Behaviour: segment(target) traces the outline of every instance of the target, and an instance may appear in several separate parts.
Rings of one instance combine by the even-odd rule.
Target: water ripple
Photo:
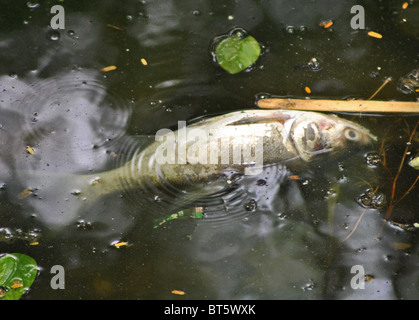
[[[36,81],[23,88],[28,89],[20,98],[16,108],[24,117],[23,126],[19,134],[34,151],[35,156],[31,158],[32,162],[39,160],[37,164],[31,163],[29,168],[51,166],[60,171],[76,171],[92,169],[105,164],[108,159],[104,155],[105,146],[110,146],[124,134],[131,112],[130,104],[106,86],[98,77],[97,71],[78,71],[50,78]],[[24,159],[24,163],[20,163],[21,167],[27,168],[27,159]]]

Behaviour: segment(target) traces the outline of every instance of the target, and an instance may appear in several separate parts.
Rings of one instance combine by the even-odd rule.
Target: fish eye
[[[350,140],[354,141],[359,139],[360,138],[360,134],[355,130],[351,128],[346,128],[344,132],[344,136],[349,140]]]

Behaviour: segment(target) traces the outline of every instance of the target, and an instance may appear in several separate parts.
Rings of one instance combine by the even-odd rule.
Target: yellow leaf
[[[34,154],[35,153],[34,149],[28,146],[26,149],[26,151],[30,154]]]

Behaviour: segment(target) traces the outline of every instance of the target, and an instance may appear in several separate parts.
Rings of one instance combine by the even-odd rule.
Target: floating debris
[[[30,196],[33,192],[33,190],[29,189],[25,189],[18,195],[18,199],[22,200],[25,199]]]
[[[129,242],[121,241],[118,240],[113,242],[112,241],[111,246],[112,246],[116,248],[127,247],[129,247],[133,245],[128,243]]]
[[[117,242],[119,243],[115,243],[114,246],[118,248],[122,246],[126,246],[129,244],[126,242]]]
[[[358,203],[364,207],[367,208],[372,208],[377,209],[381,208],[385,205],[386,201],[386,196],[382,193],[378,193],[375,191],[371,189],[367,189],[358,199]]]
[[[321,70],[319,62],[316,58],[312,58],[312,60],[311,58],[307,65],[310,70],[313,71],[319,71]]]
[[[201,207],[192,207],[194,208],[190,208],[178,211],[177,213],[174,213],[164,218],[156,219],[155,222],[154,229],[157,228],[167,222],[173,220],[183,218],[203,219],[203,208]]]
[[[391,244],[394,249],[399,250],[405,250],[411,248],[412,245],[408,243],[403,243],[395,242]]]
[[[392,82],[392,78],[390,77],[388,77],[384,82],[374,93],[368,100],[371,100],[387,85],[391,80]]]
[[[375,38],[380,39],[383,37],[382,35],[378,33],[373,31],[369,31],[368,34],[368,36]]]
[[[186,293],[184,291],[180,290],[172,290],[171,293],[177,295],[185,295]]]
[[[112,66],[105,67],[99,70],[103,72],[108,72],[114,70],[115,70],[118,68],[114,65],[110,65]]]
[[[92,230],[94,227],[92,223],[88,221],[86,221],[82,219],[80,220],[78,220],[76,226],[77,224],[77,228],[81,230]]]
[[[367,154],[365,159],[368,166],[373,167],[375,167],[380,164],[382,160],[380,155],[376,152],[371,152]]]
[[[414,92],[419,92],[419,69],[415,69],[403,77],[399,79],[398,90],[401,92],[405,94],[410,94]]]
[[[401,223],[393,221],[388,221],[388,223],[390,226],[399,230],[408,231],[414,231],[416,227],[417,228],[419,227],[419,223],[417,227],[415,225],[416,223],[412,224],[414,225],[409,224]]]
[[[71,195],[76,196],[80,196],[82,192],[80,191],[82,190],[75,190],[71,192]]]
[[[203,218],[203,207],[195,207],[195,214],[194,218],[199,219]]]
[[[29,244],[30,245],[34,245],[39,244],[39,240],[41,236],[40,231],[36,229],[25,231],[18,228],[16,229],[4,228],[0,228],[0,242],[7,243],[11,243],[17,240],[21,240]]]
[[[32,147],[28,146],[26,149],[27,152],[32,155],[35,153],[34,149]]]
[[[107,26],[115,29],[120,31],[124,31],[124,29],[120,27],[110,24],[107,24]]]
[[[255,211],[257,207],[257,203],[256,200],[252,199],[247,203],[245,205],[245,207],[244,205],[246,211],[254,212]]]
[[[96,178],[92,180],[90,184],[93,186],[94,185],[96,185],[103,182],[103,181],[100,177],[96,177]]]
[[[301,65],[294,66],[294,70],[298,70],[307,68],[308,69],[311,71],[315,71],[316,72],[321,70],[320,64],[316,57],[309,60],[310,61]],[[259,99],[265,99],[265,97],[263,97]]]
[[[374,279],[375,278],[371,275],[367,274],[366,276],[365,274],[364,280],[368,282]]]
[[[325,28],[325,29],[330,28],[333,24],[334,23],[333,20],[329,19],[327,20],[321,21],[319,24],[319,26]]]
[[[18,280],[15,280],[11,286],[10,285],[11,289],[15,289],[23,287],[23,283]]]

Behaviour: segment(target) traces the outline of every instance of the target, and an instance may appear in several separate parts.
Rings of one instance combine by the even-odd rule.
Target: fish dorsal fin
[[[249,124],[278,123],[278,122],[284,125],[285,121],[289,120],[291,118],[289,115],[285,114],[270,113],[266,116],[250,116],[228,124],[228,126],[249,125]]]

